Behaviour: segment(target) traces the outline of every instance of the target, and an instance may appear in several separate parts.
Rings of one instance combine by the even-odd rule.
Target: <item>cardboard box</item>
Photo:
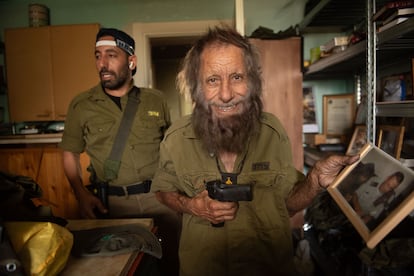
[[[315,146],[320,144],[324,144],[326,141],[326,135],[324,134],[319,134],[305,133],[304,136],[304,143],[308,145]]]
[[[338,37],[335,37],[326,43],[324,45],[324,50],[325,52],[329,52],[333,50],[335,47],[342,46],[347,46],[349,42],[349,40],[348,36],[342,36]]]

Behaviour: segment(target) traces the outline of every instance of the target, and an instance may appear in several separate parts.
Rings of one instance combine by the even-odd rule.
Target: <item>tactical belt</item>
[[[150,190],[152,180],[145,180],[145,181],[130,185],[124,186],[108,186],[108,195],[122,196],[129,195],[144,193],[148,193]]]

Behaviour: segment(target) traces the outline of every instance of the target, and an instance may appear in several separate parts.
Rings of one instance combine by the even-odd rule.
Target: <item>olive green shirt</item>
[[[122,110],[105,94],[100,84],[87,91],[76,96],[72,101],[69,107],[65,124],[65,128],[60,146],[63,150],[78,153],[86,151],[99,180],[104,181],[103,163],[109,157],[122,117],[128,99],[128,95],[121,96],[121,102]],[[139,103],[137,112],[130,131],[121,160],[121,166],[117,178],[110,183],[114,185],[126,185],[152,178],[157,166],[159,158],[159,145],[170,122],[169,110],[161,92],[153,89],[140,88]]]
[[[234,172],[240,172],[237,180],[239,184],[253,184],[253,201],[239,202],[239,209],[234,220],[226,222],[223,228],[212,227],[209,221],[189,214],[184,214],[180,246],[180,261],[181,275],[294,275],[292,270],[293,252],[289,217],[285,201],[294,184],[304,179],[303,174],[295,169],[292,162],[291,146],[288,138],[278,119],[269,113],[262,113],[260,133],[250,138],[249,146],[237,157]],[[153,180],[152,191],[170,192],[174,191],[193,197],[204,190],[206,181],[222,179],[219,169],[225,166],[213,155],[208,153],[194,133],[190,117],[187,116],[173,124],[167,132],[160,149],[160,164]]]

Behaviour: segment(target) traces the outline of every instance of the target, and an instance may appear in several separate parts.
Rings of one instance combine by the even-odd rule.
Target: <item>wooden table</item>
[[[135,252],[127,253],[108,257],[108,256],[78,258],[71,256],[69,258],[65,268],[60,275],[64,276],[81,275],[100,275],[104,276],[109,275],[133,275],[142,260],[144,252]],[[152,218],[144,219],[113,219],[91,220],[69,220],[66,227],[71,231],[92,229],[93,228],[140,223],[152,231],[154,227]]]

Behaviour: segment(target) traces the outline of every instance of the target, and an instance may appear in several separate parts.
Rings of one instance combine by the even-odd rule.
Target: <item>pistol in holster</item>
[[[90,192],[96,196],[102,203],[107,210],[109,210],[108,190],[109,186],[108,182],[94,182],[86,186]],[[98,218],[99,217],[104,217],[108,215],[108,212],[107,214],[103,214],[98,211],[99,212],[95,212]]]

